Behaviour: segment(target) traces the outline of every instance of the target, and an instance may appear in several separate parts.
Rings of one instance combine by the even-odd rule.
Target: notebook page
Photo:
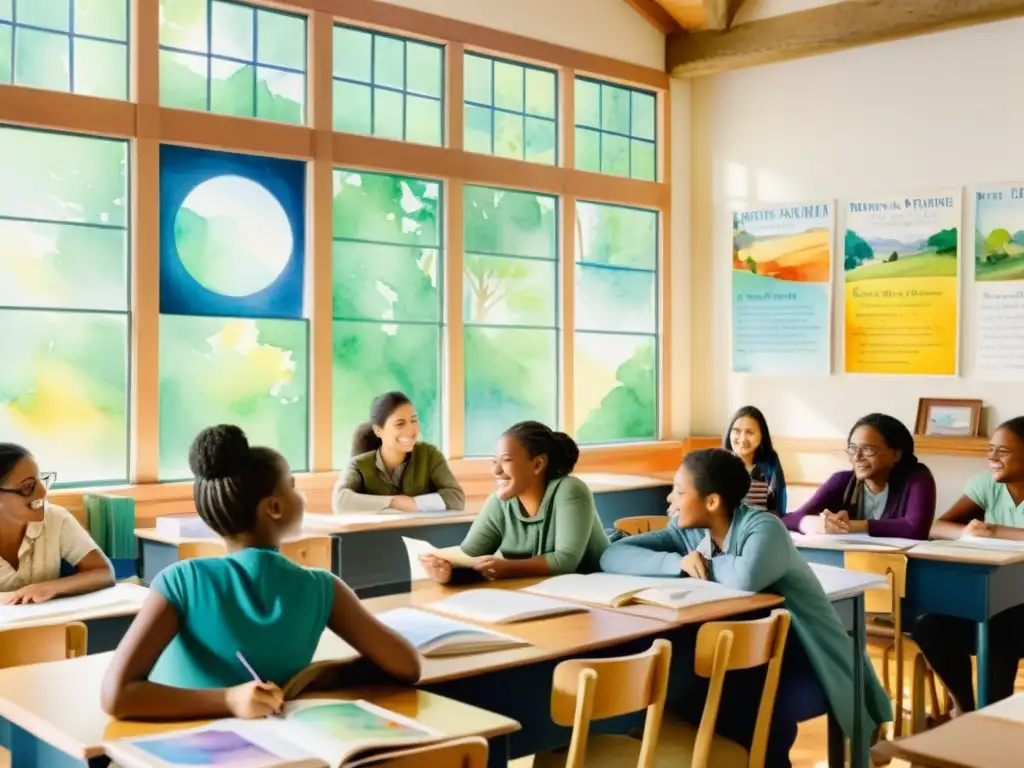
[[[889,583],[887,578],[881,575],[850,570],[833,566],[811,563],[810,567],[819,581],[827,596],[832,600],[836,600],[861,594],[870,589],[887,587]]]
[[[0,605],[0,628],[13,627],[28,623],[44,621],[53,619],[72,620],[77,616],[107,609],[140,609],[150,591],[146,588],[135,584],[125,583],[87,594],[58,598],[42,603],[23,605]]]
[[[564,599],[599,605],[612,606],[619,604],[627,597],[649,587],[674,585],[679,578],[650,577],[603,573],[591,574],[568,574],[551,578],[524,589],[525,591],[558,599]]]
[[[974,561],[998,564],[1012,562],[1020,558],[1021,550],[1014,550],[980,546],[970,541],[965,542],[960,540],[935,540],[921,543],[910,551],[910,555],[928,555],[953,559],[960,561]]]
[[[982,537],[971,535],[963,535],[956,541],[965,546],[976,548],[1018,552],[1024,552],[1024,541],[987,537]]]
[[[643,590],[634,596],[637,601],[677,609],[723,600],[748,597],[756,593],[729,588],[715,582],[689,578],[687,579],[673,579],[674,584],[670,586],[659,586]]]
[[[431,610],[479,622],[497,624],[550,616],[554,616],[587,611],[586,607],[520,591],[493,589],[476,589],[462,592],[451,597],[429,604]]]
[[[426,569],[418,559],[422,556],[431,555],[437,553],[437,548],[433,545],[426,541],[402,536],[402,541],[406,548],[409,563],[410,575],[410,581],[428,580],[430,577]]]
[[[881,550],[903,551],[920,544],[919,540],[906,539],[891,537],[873,537],[865,533],[831,534],[803,534],[795,532],[789,532],[796,547],[833,549],[866,548]]]
[[[524,641],[494,631],[414,608],[402,607],[380,613],[376,616],[381,622],[406,639],[418,649],[424,648],[446,637],[457,635],[476,635],[482,638],[504,639],[517,645],[522,645]]]

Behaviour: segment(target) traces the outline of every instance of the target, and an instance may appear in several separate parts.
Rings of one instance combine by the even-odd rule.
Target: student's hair
[[[738,507],[749,491],[751,480],[742,460],[730,451],[725,449],[712,448],[694,451],[687,454],[681,464],[691,478],[694,487],[702,498],[718,493],[730,515]]]
[[[189,453],[189,465],[195,477],[193,492],[195,505],[200,518],[220,536],[230,536],[251,531],[254,527],[259,503],[273,494],[279,483],[284,459],[274,450],[262,447],[250,447],[247,437],[239,427],[231,425],[220,425],[202,430],[192,443]]]
[[[1000,424],[997,429],[1006,429],[1011,432],[1024,444],[1024,416],[1018,416],[1007,420]],[[2,463],[2,459],[0,459],[0,481],[2,481],[2,474],[3,470]]]
[[[761,435],[761,441],[754,454],[754,463],[766,465],[778,465],[780,461],[773,445],[767,422],[762,412],[756,407],[747,405],[740,408],[734,413],[725,432],[723,440],[723,449],[732,453],[731,442],[730,438],[732,429],[736,421],[743,417],[749,417],[757,422]]]
[[[542,455],[548,456],[545,478],[547,482],[569,475],[573,470],[579,458],[580,453],[578,445],[570,436],[563,432],[554,431],[542,423],[535,421],[522,421],[511,426],[504,434],[514,438],[521,443],[530,458]]]
[[[905,481],[920,463],[914,452],[915,444],[913,436],[905,425],[899,420],[884,413],[871,413],[859,419],[852,427],[847,438],[848,443],[857,429],[866,426],[871,427],[878,431],[889,448],[900,452],[900,458],[891,471],[888,484],[891,489],[890,496],[900,492]],[[863,483],[854,476],[848,486],[844,495],[844,504],[849,505],[859,504]]]
[[[0,443],[0,483],[4,482],[14,469],[17,464],[22,460],[30,457],[31,455],[27,449],[20,445],[12,443]]]
[[[387,420],[396,409],[411,402],[410,398],[401,391],[389,391],[377,397],[371,405],[369,420],[356,427],[353,434],[350,452],[352,457],[378,450],[382,444],[382,440],[373,431],[374,427],[382,428]]]

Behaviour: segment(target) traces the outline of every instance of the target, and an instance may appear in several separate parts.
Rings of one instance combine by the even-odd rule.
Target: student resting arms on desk
[[[797,735],[798,723],[832,710],[846,735],[852,735],[854,714],[851,694],[853,684],[852,643],[812,569],[798,552],[780,519],[742,504],[750,478],[740,459],[722,449],[711,449],[688,453],[675,477],[669,501],[678,521],[664,530],[627,537],[611,545],[600,560],[603,571],[648,576],[679,576],[712,580],[734,589],[780,594],[784,599],[783,607],[791,613],[792,630],[787,641],[766,756],[765,768],[789,768],[789,752]],[[735,672],[727,676],[716,731],[749,748],[764,681],[763,669],[749,673]],[[866,655],[864,663],[865,696],[864,733],[869,737],[877,726],[892,719],[890,703]],[[681,704],[683,718],[700,721],[704,699],[688,692]]]
[[[584,481],[570,475],[579,457],[579,450],[572,438],[535,421],[525,421],[514,425],[499,439],[492,471],[498,486],[497,492],[488,498],[461,545],[462,552],[472,557],[484,557],[475,569],[486,579],[556,575],[598,570],[599,559],[609,543],[597,512],[593,495]],[[429,554],[420,558],[431,578],[447,584],[453,577],[452,565]],[[473,572],[457,568],[456,574],[463,577]]]
[[[330,629],[385,672],[408,683],[419,679],[420,658],[412,646],[373,617],[349,588],[329,571],[301,567],[278,553],[279,542],[301,530],[303,505],[285,458],[269,448],[250,447],[243,432],[236,426],[218,426],[201,431],[190,449],[189,462],[195,477],[193,495],[198,514],[226,543],[227,556],[181,561],[160,572],[152,584],[149,596],[118,647],[102,684],[101,703],[107,714],[120,719],[186,719],[266,716],[283,706],[281,686],[310,663],[325,627]],[[241,653],[263,681],[257,683],[235,654]]]
[[[778,516],[785,515],[787,502],[786,483],[780,460],[774,449],[765,417],[757,407],[744,406],[735,413],[726,432],[723,447],[741,458],[751,478],[750,488],[744,502],[747,506],[768,511]]]
[[[989,471],[976,475],[968,481],[962,497],[933,524],[930,535],[934,539],[953,539],[966,535],[1024,541],[1024,417],[1016,417],[1001,424],[992,437],[988,449]],[[913,633],[925,656],[952,695],[957,713],[972,711],[976,706],[970,657],[976,652],[977,624],[965,619],[929,614],[920,618]],[[1024,655],[1024,605],[1010,608],[994,616],[989,623],[989,702],[993,703],[1012,696],[1019,662]]]
[[[56,597],[88,593],[114,585],[114,573],[110,563],[89,535],[66,509],[46,502],[46,493],[54,475],[40,472],[35,460],[22,446],[0,442],[0,604],[40,603]],[[62,560],[77,569],[75,575],[60,577]]]
[[[393,391],[377,397],[371,407],[370,420],[356,428],[353,438],[350,463],[334,488],[333,497],[333,510],[336,515],[351,512],[376,513],[388,509],[411,513],[428,511],[461,510],[465,509],[465,495],[441,451],[431,444],[419,442],[420,426],[417,413],[409,398],[401,392]]]
[[[902,422],[888,415],[877,413],[860,418],[850,432],[846,451],[853,469],[834,473],[800,509],[782,519],[789,530],[809,534],[866,533],[871,536],[926,540],[935,514],[936,490],[933,475],[915,456],[913,437]]]

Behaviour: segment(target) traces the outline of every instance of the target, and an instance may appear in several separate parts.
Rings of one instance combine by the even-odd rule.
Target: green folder
[[[85,494],[83,498],[90,534],[97,544],[110,559],[136,559],[138,555],[137,541],[135,535],[135,501],[132,497],[95,494]]]

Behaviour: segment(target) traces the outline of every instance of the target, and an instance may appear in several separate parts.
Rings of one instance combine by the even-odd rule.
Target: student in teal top
[[[976,475],[969,480],[960,499],[932,525],[931,534],[932,539],[955,539],[965,535],[1024,541],[1024,417],[1016,417],[1001,424],[992,437],[988,449],[989,471]],[[971,656],[976,652],[976,623],[964,619],[931,614],[919,618],[913,634],[935,672],[943,681],[952,695],[957,714],[975,709]],[[1024,605],[1010,608],[996,615],[989,621],[989,700],[993,702],[1012,696],[1019,662],[1024,656]]]
[[[832,711],[846,735],[853,735],[853,644],[813,571],[795,548],[781,520],[741,504],[751,480],[741,459],[723,449],[712,449],[689,453],[676,475],[669,501],[678,523],[660,531],[627,537],[611,545],[600,560],[603,571],[652,576],[674,575],[715,581],[736,589],[780,594],[791,615],[793,633],[789,635],[769,739],[766,768],[789,768],[789,753],[797,734],[797,723]],[[730,673],[727,677],[716,731],[749,748],[764,680],[764,669]],[[892,716],[889,700],[866,656],[863,660],[866,693],[863,717],[865,739]],[[684,718],[699,721],[704,701],[690,690],[680,703]]]
[[[499,440],[492,471],[499,489],[485,502],[460,547],[467,555],[484,558],[475,568],[486,579],[557,575],[598,570],[601,555],[608,546],[608,538],[601,524],[590,488],[581,480],[570,475],[579,457],[579,447],[567,434],[553,431],[537,421],[524,421],[510,427]],[[433,579],[447,584],[453,576],[450,564],[432,555],[420,559]]]
[[[404,681],[416,681],[420,673],[419,656],[412,646],[373,617],[349,588],[329,571],[300,567],[277,552],[280,541],[301,531],[303,503],[284,457],[269,448],[250,447],[243,432],[236,426],[218,426],[202,431],[192,445],[188,460],[195,476],[194,501],[200,518],[224,539],[228,552],[225,557],[184,560],[162,571],[151,585],[151,593],[120,644],[104,679],[101,696],[103,709],[115,718],[178,720],[227,717],[257,718],[278,711],[283,704],[281,686],[310,663],[324,629],[328,627],[386,673]],[[264,682],[255,681],[237,656],[240,652]]]

